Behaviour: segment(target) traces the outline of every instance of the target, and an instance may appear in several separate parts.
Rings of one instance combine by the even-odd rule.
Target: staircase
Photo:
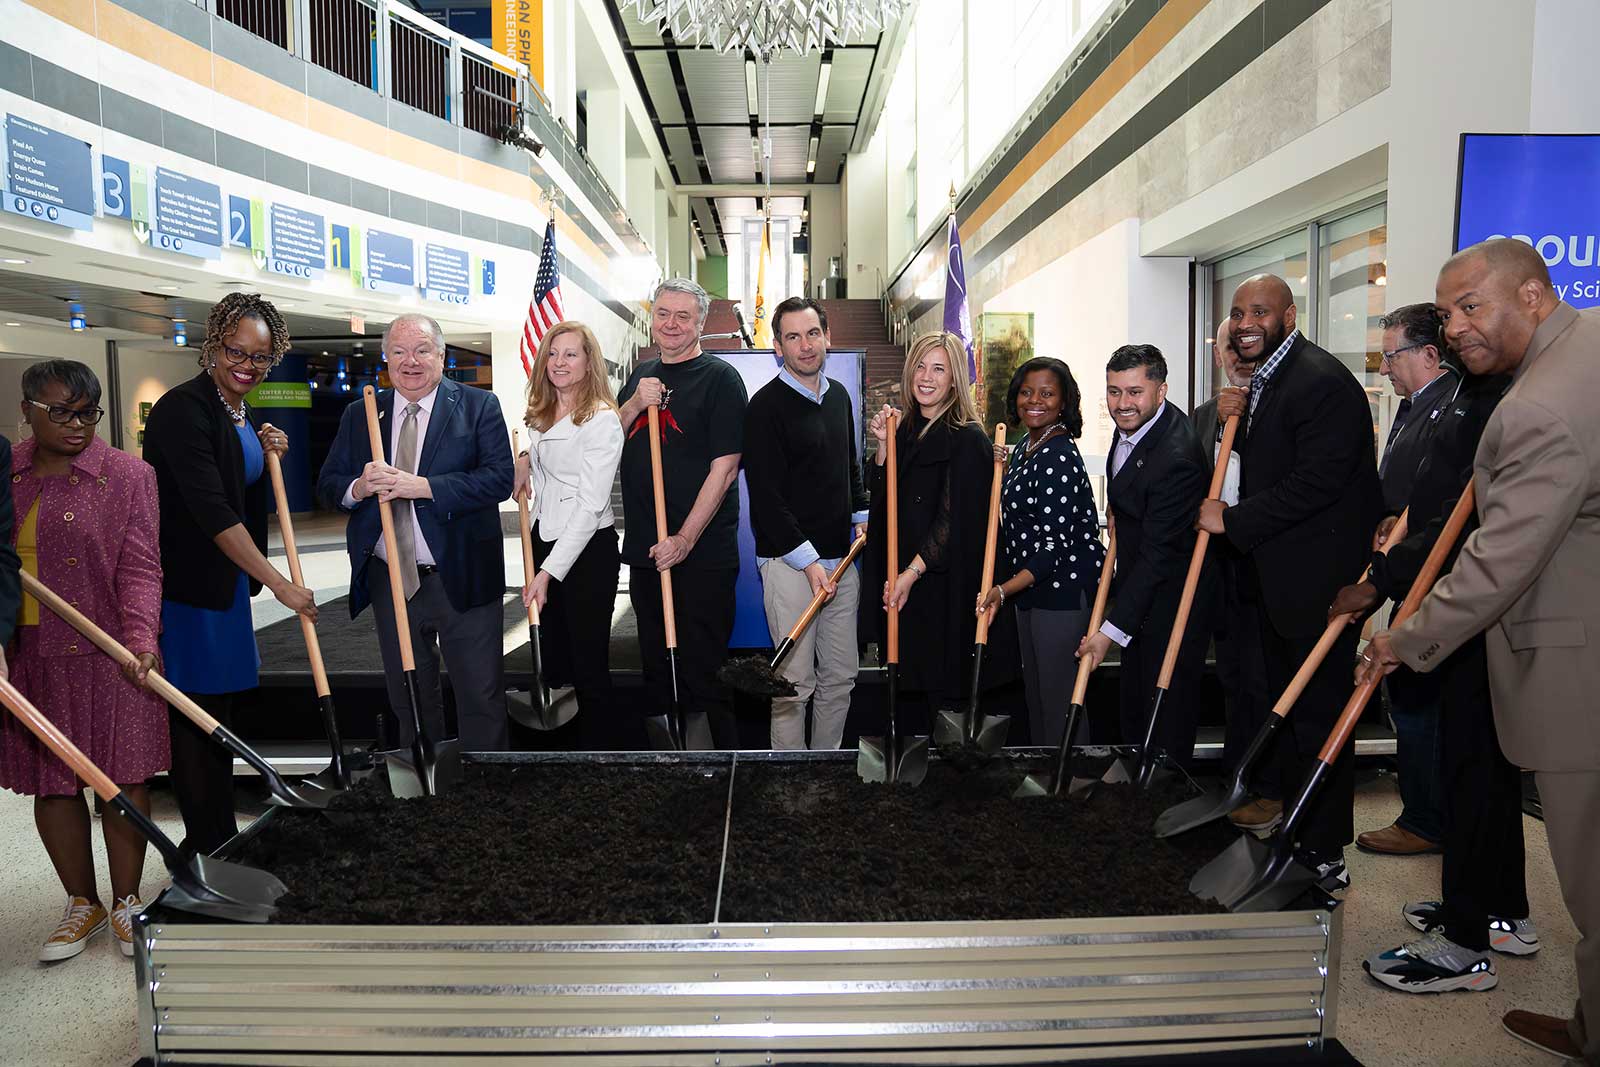
[[[870,413],[886,402],[897,402],[905,353],[903,347],[891,341],[879,302],[875,299],[827,299],[819,302],[828,317],[831,342],[833,348],[865,351],[864,394],[867,409]]]

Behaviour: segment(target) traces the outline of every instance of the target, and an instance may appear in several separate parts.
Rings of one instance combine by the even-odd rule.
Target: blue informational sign
[[[306,279],[321,279],[327,262],[327,241],[325,220],[322,215],[275,203],[269,207],[268,243],[266,266],[269,272]]]
[[[249,249],[253,247],[252,238],[252,204],[249,198],[230,194],[228,198],[228,216],[226,242],[228,246]]]
[[[96,206],[93,158],[90,144],[11,113],[6,118],[4,167],[0,171],[5,185],[0,191],[5,212],[79,230],[91,230]]]
[[[210,259],[220,259],[223,240],[223,197],[218,185],[158,166],[151,192],[152,202],[150,244],[152,248]]]
[[[483,295],[488,296],[494,295],[496,291],[496,266],[494,261],[486,259],[481,261],[480,290]]]
[[[775,641],[767,626],[753,532],[750,523],[749,495],[745,475],[741,469],[738,480],[740,507],[738,538],[740,566],[736,584],[736,617],[729,648],[760,649],[775,647]],[[857,457],[863,455],[863,391],[864,353],[857,351],[828,351],[824,374],[847,390],[854,415]],[[731,364],[741,375],[747,394],[752,395],[777,376],[780,364],[773,350],[720,352],[714,354]]]
[[[130,169],[127,161],[114,157],[101,155],[101,206],[103,214],[107,217],[133,219],[132,191],[130,181]]]
[[[367,230],[364,241],[366,258],[365,285],[369,290],[399,294],[409,293],[417,287],[415,242],[409,237],[377,230]]]
[[[328,268],[336,270],[349,270],[351,265],[351,233],[349,225],[337,224],[330,224],[329,256]]]
[[[1463,134],[1457,205],[1456,250],[1493,237],[1512,237],[1533,245],[1545,259],[1559,297],[1575,307],[1600,306],[1600,167],[1600,134],[1570,135],[1537,135]]]
[[[470,257],[466,250],[431,244],[425,245],[423,286],[426,298],[440,302],[456,304],[466,304],[470,301],[471,284]]]

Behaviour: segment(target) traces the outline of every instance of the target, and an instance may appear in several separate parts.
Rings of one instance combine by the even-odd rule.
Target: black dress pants
[[[1279,794],[1288,809],[1317,762],[1318,755],[1353,690],[1353,672],[1359,627],[1347,627],[1309,682],[1276,737],[1274,758]],[[1298,827],[1296,847],[1321,856],[1336,853],[1353,840],[1354,761],[1352,740],[1329,769]],[[1264,604],[1257,605],[1269,692],[1282,694],[1321,636],[1322,625],[1291,636],[1275,629]]]
[[[186,717],[169,705],[168,710],[172,760],[169,775],[185,826],[184,846],[202,854],[211,854],[238,833],[233,794],[233,756]],[[234,728],[236,694],[185,693],[230,731]]]
[[[587,751],[605,751],[627,747],[619,738],[632,736],[633,731],[620,729],[615,717],[609,661],[611,622],[619,582],[620,559],[616,529],[612,527],[596,529],[563,580],[552,580],[540,620],[541,654],[545,683],[551,687],[574,686],[579,706],[578,729],[581,746]],[[541,567],[556,543],[543,541],[535,526],[533,548],[536,565]]]
[[[1439,719],[1445,833],[1441,881],[1445,935],[1460,945],[1481,951],[1487,949],[1489,916],[1519,919],[1528,917],[1520,770],[1509,762],[1500,748],[1494,724],[1484,643],[1480,633],[1441,665],[1441,699]]]
[[[677,643],[677,679],[680,704],[684,714],[705,713],[716,748],[729,750],[738,746],[738,734],[731,693],[715,676],[727,657],[736,611],[735,590],[738,568],[678,569],[672,571]],[[660,575],[654,567],[631,566],[630,571],[630,599],[637,622],[646,698],[641,714],[646,717],[669,714],[672,700],[671,671],[667,652]]]
[[[1215,586],[1203,577],[1181,643],[1173,674],[1151,736],[1152,752],[1161,753],[1186,772],[1192,764],[1198,724],[1200,683],[1210,637],[1212,600]],[[1120,655],[1120,724],[1123,744],[1139,746],[1145,744],[1161,668],[1175,621],[1170,613],[1163,618],[1150,618]]]
[[[1235,558],[1220,557],[1222,579],[1214,633],[1218,679],[1223,691],[1225,716],[1224,765],[1231,774],[1270,713],[1276,695],[1269,692],[1261,634],[1261,623],[1255,599],[1246,599],[1237,573],[1242,563]],[[1279,800],[1276,770],[1258,760],[1246,787],[1263,796]]]

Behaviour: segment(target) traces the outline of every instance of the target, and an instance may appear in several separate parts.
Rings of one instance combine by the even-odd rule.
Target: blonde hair
[[[922,429],[919,436],[926,434],[936,422],[943,421],[953,429],[979,422],[971,390],[959,380],[959,371],[965,368],[966,350],[960,338],[948,332],[940,331],[921,335],[914,340],[909,349],[902,373],[901,390],[908,410],[916,403],[913,382],[916,365],[928,350],[937,347],[945,349],[951,377],[951,389],[946,399]]]
[[[559,400],[555,387],[550,383],[546,369],[550,351],[556,338],[570,332],[579,335],[586,359],[584,376],[579,385],[572,413],[573,425],[582,425],[595,411],[605,408],[616,410],[617,406],[597,339],[588,326],[575,320],[566,320],[556,324],[545,333],[538,347],[528,387],[528,406],[525,418],[526,425],[541,432],[548,431],[555,421]]]

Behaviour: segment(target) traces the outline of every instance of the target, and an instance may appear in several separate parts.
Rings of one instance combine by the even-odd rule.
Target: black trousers
[[[1445,831],[1441,883],[1446,937],[1465,947],[1480,950],[1488,949],[1488,916],[1519,919],[1528,917],[1520,771],[1503,754],[1495,731],[1483,637],[1479,634],[1440,665],[1441,701],[1439,719]]]
[[[1359,627],[1347,627],[1306,687],[1276,737],[1274,757],[1279,793],[1286,806],[1292,803],[1316,763],[1317,756],[1351,694]],[[1297,848],[1321,855],[1337,852],[1353,840],[1354,761],[1352,740],[1333,764],[1298,827]],[[1321,636],[1321,627],[1296,635],[1285,635],[1275,628],[1263,603],[1258,610],[1269,692],[1282,694]]]
[[[616,529],[612,527],[596,530],[574,562],[565,579],[551,581],[544,610],[540,617],[541,652],[545,683],[551,687],[574,686],[579,706],[578,725],[580,743],[586,751],[615,750],[626,746],[618,738],[632,735],[632,731],[619,730],[615,717],[609,661],[611,622],[619,582],[620,558]],[[556,543],[543,541],[535,525],[533,547],[536,566],[542,566]]]
[[[715,674],[726,659],[736,612],[735,587],[737,568],[678,570],[672,572],[677,640],[677,684],[683,712],[706,714],[716,748],[729,750],[738,746],[738,734],[731,695]],[[660,577],[655,567],[631,566],[630,571],[630,599],[637,623],[647,705],[640,710],[643,716],[668,715],[672,698],[672,681],[667,651]]]
[[[169,774],[185,827],[184,846],[198,853],[210,854],[239,832],[234,810],[232,755],[187,718],[168,705],[172,763]],[[233,731],[237,694],[185,693],[225,727]]]
[[[1199,711],[1199,690],[1210,633],[1213,590],[1205,590],[1206,596],[1197,595],[1181,642],[1175,668],[1151,737],[1152,751],[1165,754],[1173,763],[1187,770],[1193,761]],[[1153,703],[1174,620],[1170,618],[1150,619],[1122,652],[1120,664],[1120,721],[1123,744],[1143,745],[1150,725]]]
[[[1269,688],[1262,644],[1260,616],[1255,601],[1244,596],[1238,578],[1239,560],[1226,558],[1221,560],[1222,577],[1216,622],[1213,629],[1218,679],[1223,691],[1225,716],[1224,763],[1230,772],[1237,766],[1250,742],[1265,722],[1275,699]],[[1258,761],[1247,785],[1252,791],[1278,800],[1277,772],[1265,761]]]

